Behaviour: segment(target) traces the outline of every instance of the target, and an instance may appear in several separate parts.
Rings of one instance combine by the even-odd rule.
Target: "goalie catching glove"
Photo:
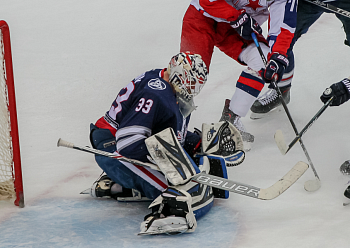
[[[243,141],[240,133],[230,122],[224,121],[226,122],[221,122],[209,124],[203,123],[202,128],[202,148],[203,154],[199,155],[205,155],[209,158],[223,158],[227,167],[240,165],[244,161],[245,157]]]

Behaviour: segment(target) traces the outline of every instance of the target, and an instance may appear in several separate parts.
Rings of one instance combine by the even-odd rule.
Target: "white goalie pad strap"
[[[187,232],[194,232],[197,226],[197,222],[192,209],[192,199],[191,195],[187,192],[183,190],[179,190],[186,196],[180,196],[176,198],[176,200],[183,201],[187,203],[188,208],[188,212],[186,215],[186,219],[188,226],[189,230],[188,228]]]
[[[183,149],[173,131],[170,127],[164,130],[146,139],[145,142],[148,150],[151,156],[165,176],[170,183],[174,185],[180,185],[185,183],[189,181],[195,174],[200,173],[198,168]]]
[[[239,164],[243,162],[245,157],[243,141],[240,133],[230,122],[224,121],[226,122],[221,122],[208,124],[204,123],[202,125],[202,148],[203,154],[213,158],[223,158],[227,166],[234,166]]]
[[[197,222],[192,208],[192,198],[190,194],[184,190],[178,189],[175,187],[168,187],[161,195],[153,201],[149,207],[150,208],[154,207],[159,204],[159,209],[156,215],[150,216],[150,221],[153,217],[154,220],[147,222],[147,220],[141,224],[141,230],[140,234],[155,234],[166,233],[179,232],[178,228],[181,228],[181,232],[194,232],[197,226]],[[185,218],[178,216],[174,215],[166,216],[162,213],[164,208],[170,208],[183,209],[185,214]],[[180,220],[183,219],[183,221]]]

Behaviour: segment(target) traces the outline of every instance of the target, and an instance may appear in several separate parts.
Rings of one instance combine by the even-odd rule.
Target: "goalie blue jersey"
[[[161,131],[169,127],[173,129],[181,145],[183,145],[186,137],[187,127],[190,115],[185,119],[180,112],[175,93],[169,83],[162,78],[164,70],[158,69],[148,71],[134,79],[124,88],[120,90],[109,111],[95,124],[101,128],[108,128],[115,135],[117,150],[120,154],[126,157],[137,159],[141,161],[148,161],[147,156],[149,154],[144,141],[148,137]]]

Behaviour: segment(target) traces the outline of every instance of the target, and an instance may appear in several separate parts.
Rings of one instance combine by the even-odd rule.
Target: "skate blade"
[[[91,189],[89,188],[81,192],[79,193],[81,194],[89,194],[90,196],[90,193]]]
[[[174,229],[170,230],[172,231],[167,230],[163,230],[149,231],[142,232],[138,233],[139,236],[154,235],[166,234],[167,235],[178,235],[186,232],[189,229],[186,227],[181,227]]]
[[[275,112],[281,111],[283,108],[283,106],[281,105],[278,106],[270,110],[269,112],[265,113],[257,113],[251,112],[250,119],[254,120],[261,119],[262,119],[269,116],[271,114]]]
[[[117,201],[120,202],[151,202],[152,200],[146,197],[140,197],[142,198],[134,197],[117,197]]]

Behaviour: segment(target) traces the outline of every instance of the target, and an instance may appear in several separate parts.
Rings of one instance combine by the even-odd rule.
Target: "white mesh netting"
[[[11,198],[15,196],[15,192],[14,188],[12,166],[13,165],[12,146],[10,132],[10,122],[8,106],[8,100],[6,80],[5,70],[4,51],[2,35],[1,28],[0,30],[0,200]]]

